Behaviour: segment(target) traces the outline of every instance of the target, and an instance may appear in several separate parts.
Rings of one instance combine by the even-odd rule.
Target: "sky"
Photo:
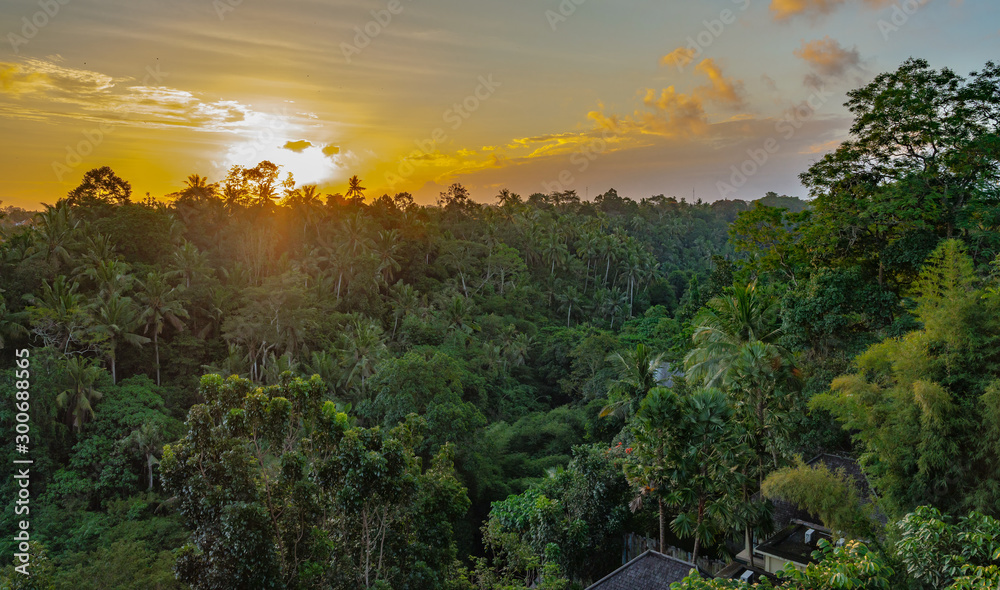
[[[132,184],[134,196],[162,197],[181,188],[191,173],[221,181],[230,167],[271,160],[300,185],[316,184],[325,192],[345,192],[348,177],[358,174],[370,197],[407,191],[426,204],[455,181],[464,184],[477,201],[492,201],[502,187],[526,195],[570,189],[587,199],[611,189],[635,199],[658,195],[713,201],[723,198],[757,199],[769,191],[806,197],[797,175],[848,137],[851,120],[845,93],[914,56],[965,75],[1000,57],[1000,1],[983,0],[52,0],[4,0],[0,9],[0,202],[33,209],[64,197],[90,169],[106,165]]]

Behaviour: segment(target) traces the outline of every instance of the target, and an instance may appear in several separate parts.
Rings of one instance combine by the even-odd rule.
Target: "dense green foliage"
[[[37,588],[441,588],[459,590],[582,587],[620,565],[622,536],[632,532],[686,547],[696,555],[729,556],[745,537],[770,533],[771,496],[797,502],[849,537],[844,545],[824,546],[806,571],[785,569],[782,588],[988,588],[997,581],[1000,490],[1000,307],[1000,189],[1000,69],[992,63],[968,78],[912,60],[848,95],[856,119],[851,139],[802,174],[810,202],[770,193],[758,202],[690,203],[661,195],[635,201],[609,191],[586,203],[571,191],[522,197],[502,189],[493,204],[476,203],[459,183],[443,192],[437,207],[416,206],[408,193],[367,198],[356,176],[346,196],[298,186],[271,163],[233,168],[218,184],[194,174],[168,201],[132,200],[131,185],[106,167],[89,172],[69,196],[33,216],[8,208],[0,248],[0,422],[4,436],[13,433],[18,376],[14,350],[30,350],[33,579]],[[838,473],[800,464],[821,451],[857,456],[877,497],[866,505]],[[10,555],[17,517],[10,499],[0,521],[0,550]],[[740,588],[741,584],[691,576],[683,588]],[[0,494],[13,499],[16,482],[5,479]],[[27,584],[8,567],[3,583]]]

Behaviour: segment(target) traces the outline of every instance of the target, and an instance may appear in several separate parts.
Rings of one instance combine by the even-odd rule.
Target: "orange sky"
[[[202,0],[152,1],[41,0],[5,2],[0,9],[6,43],[0,61],[1,201],[30,208],[62,197],[89,169],[107,164],[132,184],[135,194],[160,196],[178,189],[190,173],[220,180],[230,166],[272,160],[302,184],[318,184],[329,192],[342,191],[349,175],[361,176],[371,195],[409,190],[428,203],[451,182],[463,182],[478,200],[490,200],[502,186],[524,194],[570,189],[591,197],[612,187],[633,198],[662,194],[713,200],[723,197],[754,199],[768,190],[803,195],[796,175],[845,137],[850,124],[843,93],[913,55],[967,73],[1000,54],[1000,8],[994,0],[715,0],[700,2],[620,0],[467,1],[415,0],[326,1]]]

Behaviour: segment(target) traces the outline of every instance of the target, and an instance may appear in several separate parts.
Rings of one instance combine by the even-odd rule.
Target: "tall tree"
[[[68,383],[67,387],[56,396],[56,404],[65,411],[66,421],[68,425],[78,432],[82,430],[84,423],[95,415],[94,404],[103,397],[103,393],[98,389],[100,380],[105,371],[93,361],[80,356],[74,356],[67,360],[65,366]]]
[[[96,203],[105,203],[119,205],[129,204],[131,197],[131,185],[116,175],[110,167],[106,166],[93,169],[85,173],[80,185],[68,193],[67,200],[72,205],[88,205]]]
[[[154,348],[157,386],[161,384],[161,379],[159,349],[159,336],[168,322],[178,331],[184,330],[185,325],[181,320],[189,317],[180,297],[180,292],[178,288],[170,285],[165,275],[155,271],[150,271],[140,283],[140,288],[137,294],[138,300],[141,307],[140,320],[144,324],[147,334],[151,329]]]
[[[103,332],[106,336],[106,352],[110,365],[113,385],[117,383],[116,362],[118,344],[125,343],[138,347],[149,342],[149,338],[135,332],[142,323],[139,311],[133,300],[114,292],[96,303],[96,315],[97,329]]]
[[[626,463],[626,474],[640,492],[636,505],[641,505],[641,497],[650,494],[657,498],[660,512],[660,532],[661,552],[665,544],[665,505],[678,507],[680,511],[670,524],[671,529],[683,538],[694,537],[693,559],[697,560],[701,547],[711,545],[734,525],[733,508],[738,503],[740,483],[736,463],[740,448],[732,409],[723,393],[715,389],[704,389],[685,396],[671,389],[657,387],[652,389],[644,400],[632,426],[635,443],[631,451],[632,461]]]

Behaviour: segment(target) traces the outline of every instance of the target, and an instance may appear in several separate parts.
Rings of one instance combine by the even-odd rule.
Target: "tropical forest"
[[[808,199],[768,192],[750,200],[619,194],[616,190],[475,194],[456,181],[433,204],[418,205],[410,193],[375,194],[355,175],[343,195],[301,183],[272,161],[230,168],[222,179],[193,173],[169,195],[140,195],[109,166],[80,171],[78,186],[37,211],[7,205],[0,220],[0,419],[6,463],[21,468],[15,435],[30,438],[30,476],[3,478],[0,587],[14,589],[121,590],[582,590],[598,583],[648,549],[689,564],[671,589],[904,590],[1000,588],[1000,66],[990,61],[969,74],[911,59],[846,94],[853,122],[847,140],[799,172]],[[768,575],[739,579],[715,575],[738,557],[757,570],[782,506],[801,511],[827,536],[812,545],[801,568],[783,561]],[[850,470],[812,459],[837,456]]]

